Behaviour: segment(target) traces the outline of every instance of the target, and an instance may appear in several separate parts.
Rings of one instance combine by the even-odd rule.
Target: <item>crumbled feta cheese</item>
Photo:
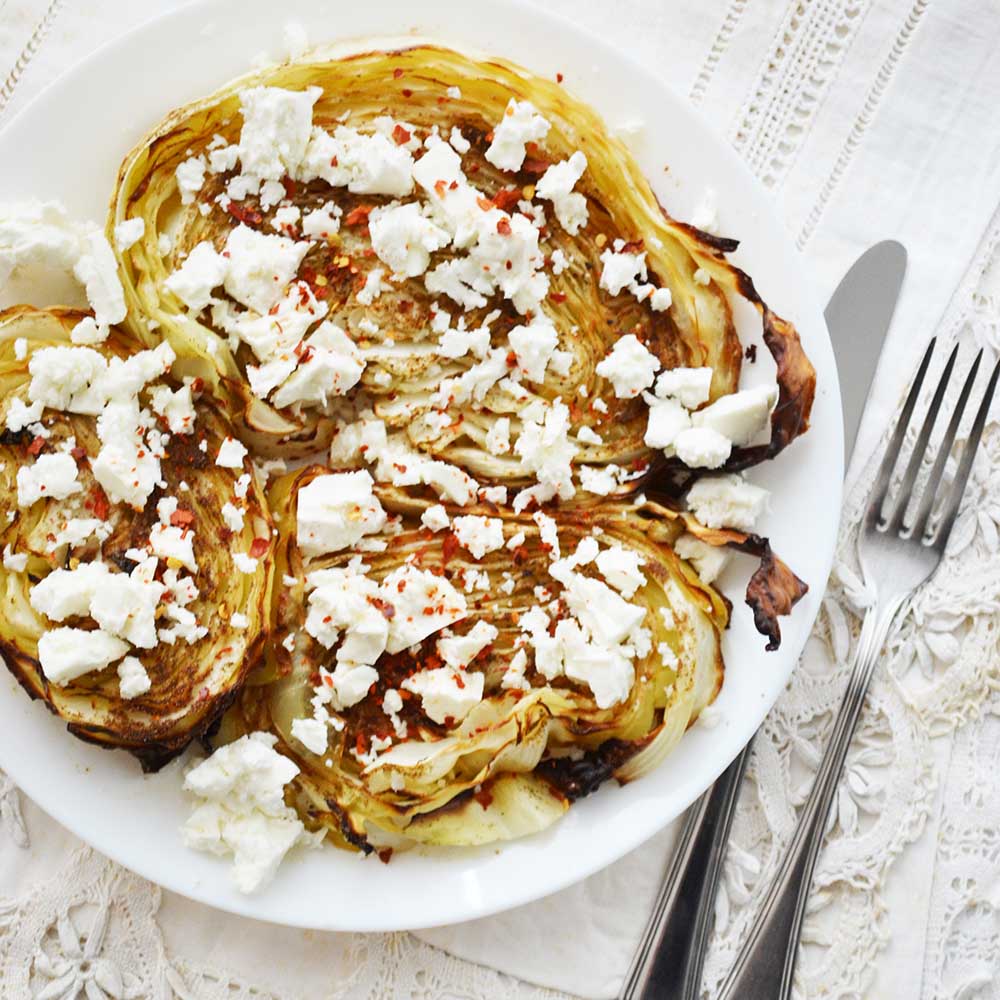
[[[478,621],[466,635],[442,637],[437,643],[437,650],[445,664],[457,670],[466,668],[488,645],[495,641],[499,633],[496,627],[484,621]]]
[[[194,431],[196,416],[190,385],[172,391],[167,385],[157,385],[150,391],[150,403],[152,410],[165,420],[171,433],[176,434],[190,434]]]
[[[471,144],[462,134],[461,130],[457,126],[453,126],[450,132],[449,139],[450,144],[459,154],[463,154],[469,151]]]
[[[193,203],[198,193],[204,185],[205,175],[207,164],[204,156],[192,156],[180,163],[176,169],[175,174],[182,205],[188,205]]]
[[[228,273],[228,260],[216,252],[210,241],[202,241],[194,246],[179,268],[169,275],[164,283],[165,287],[172,292],[194,313],[198,313],[212,301],[212,291],[224,282]]]
[[[654,289],[649,298],[649,304],[654,311],[664,311],[670,308],[672,304],[672,294],[669,288],[662,287]]]
[[[278,302],[287,285],[291,282],[311,244],[307,242],[296,242],[280,235],[262,234],[242,224],[229,233],[224,252],[228,255],[228,268],[223,282],[227,293],[239,303],[261,314],[265,314]]]
[[[730,440],[713,429],[705,427],[692,427],[679,432],[674,441],[674,451],[684,464],[691,468],[704,468],[713,469],[721,467],[730,456],[732,445]]]
[[[446,89],[446,94],[449,98],[454,99],[459,99],[462,97],[462,93],[459,87],[454,85],[450,86]]]
[[[244,185],[242,193],[230,184],[230,196],[257,190],[262,180],[279,181],[286,175],[295,176],[306,153],[312,130],[312,108],[322,91],[316,86],[298,92],[272,87],[253,87],[241,91],[239,95],[243,120],[239,143],[239,156],[242,174],[254,180],[248,185]]]
[[[647,579],[640,569],[645,561],[639,553],[616,545],[601,550],[596,559],[598,569],[603,577],[627,599],[631,598],[638,588],[645,585]]]
[[[616,397],[621,398],[633,398],[653,384],[655,374],[661,365],[658,358],[647,349],[632,333],[617,339],[610,353],[596,366],[596,373],[612,382]]]
[[[230,618],[230,627],[237,629],[244,630],[248,628],[250,624],[249,618],[245,615],[235,611]]]
[[[119,680],[119,692],[122,699],[131,700],[149,691],[151,687],[151,680],[144,666],[138,658],[131,656],[126,656],[120,662],[117,669]]]
[[[233,553],[233,560],[234,564],[239,571],[248,575],[255,573],[258,566],[259,560],[244,553]]]
[[[322,206],[302,216],[301,228],[303,236],[326,239],[339,231],[342,211],[335,202],[329,201]]]
[[[284,24],[282,31],[282,43],[285,54],[289,60],[297,60],[304,54],[309,47],[308,33],[300,21],[289,21]]]
[[[460,545],[467,549],[478,561],[487,553],[504,548],[503,521],[498,518],[488,518],[483,516],[469,515],[455,518],[452,523],[452,529]]]
[[[222,507],[220,512],[224,523],[229,530],[234,532],[238,532],[242,530],[245,522],[244,511],[230,502],[226,502]]]
[[[105,668],[125,655],[130,647],[122,640],[101,630],[88,631],[69,627],[61,627],[44,633],[38,641],[38,658],[45,677],[54,684],[65,685],[85,674]]]
[[[576,235],[587,222],[588,214],[586,198],[581,194],[573,191],[573,187],[580,180],[587,166],[586,154],[578,150],[567,159],[550,166],[536,184],[535,192],[537,197],[551,201],[557,218],[564,229],[571,235]]]
[[[671,397],[659,399],[646,393],[645,398],[649,405],[648,420],[643,442],[649,447],[660,449],[672,449],[678,434],[692,426],[691,416],[681,403]]]
[[[23,360],[27,357],[28,345],[27,339],[23,337],[15,338],[14,346],[15,358],[17,360]]]
[[[558,334],[551,320],[542,312],[533,316],[527,325],[520,325],[513,328],[508,335],[510,345],[515,355],[519,371],[529,380],[537,382],[544,381],[545,371],[558,343]]]
[[[419,204],[413,202],[403,205],[392,205],[372,211],[369,220],[372,247],[379,258],[390,267],[394,274],[406,277],[414,277],[423,274],[429,265],[431,253],[446,246],[450,242],[449,234],[424,215]]]
[[[674,547],[678,556],[690,562],[704,583],[712,583],[723,569],[729,558],[728,550],[724,547],[710,545],[687,533],[678,538]]]
[[[536,108],[529,101],[518,101],[512,98],[507,106],[503,117],[493,130],[493,139],[485,154],[486,160],[503,171],[517,171],[521,169],[526,154],[525,143],[541,141],[550,130],[550,123],[538,113]]]
[[[232,854],[234,859],[233,878],[240,891],[249,893],[270,882],[286,852],[299,842],[314,842],[295,812],[284,800],[284,788],[300,771],[294,763],[274,750],[277,739],[272,733],[254,732],[218,749],[206,760],[187,773],[183,787],[201,800],[182,828],[183,841],[189,847],[221,855]]]
[[[390,654],[397,653],[468,615],[465,598],[446,580],[427,571],[419,570],[408,563],[390,573],[382,582],[381,589],[386,598],[395,607],[395,613],[389,624],[389,637],[386,649]]]
[[[436,504],[426,509],[421,516],[421,523],[431,531],[436,532],[448,528],[451,523],[444,505]]]
[[[189,528],[183,529],[179,527],[161,523],[153,526],[150,531],[149,544],[151,551],[159,558],[168,564],[172,560],[188,569],[191,573],[196,573],[198,568],[193,547],[194,532]]]
[[[365,535],[378,533],[386,524],[386,513],[372,491],[374,483],[370,474],[365,471],[319,475],[299,491],[297,499],[297,542],[304,555],[311,556],[338,551],[353,545]]]
[[[695,282],[703,286],[708,286],[711,282],[711,275],[706,269],[699,267],[694,271],[693,278]]]
[[[11,400],[6,416],[5,424],[8,431],[15,433],[41,420],[44,408],[42,401],[38,400],[27,406],[20,397],[15,396]]]
[[[78,469],[75,460],[68,454],[61,452],[53,454],[41,454],[31,466],[22,466],[16,474],[18,505],[22,507],[29,507],[41,498],[50,498],[60,500],[79,492],[83,489],[77,478]]]
[[[460,722],[482,700],[485,680],[484,674],[459,672],[447,667],[421,671],[405,679],[400,686],[420,697],[423,710],[428,717],[440,724]]]
[[[749,483],[738,475],[703,477],[693,485],[687,495],[688,507],[697,519],[707,527],[714,528],[730,527],[745,531],[752,531],[758,518],[766,508],[769,495],[768,491]]]
[[[15,573],[22,573],[26,568],[29,554],[25,553],[14,554],[11,545],[7,544],[3,549],[2,562],[5,569]]]
[[[102,231],[91,223],[79,223],[72,220],[64,207],[57,202],[32,202],[0,205],[0,287],[20,267],[40,263],[72,269],[74,276],[84,287],[94,315],[95,329],[101,330],[101,339],[106,338],[109,325],[121,322],[126,316],[124,293],[119,278],[115,256]]]
[[[228,468],[243,468],[244,460],[248,452],[245,446],[235,438],[226,437],[219,448],[215,462],[217,466]]]
[[[674,398],[687,409],[693,410],[709,399],[713,370],[709,367],[692,368],[680,367],[663,371],[656,380],[655,393],[656,398]]]
[[[292,721],[291,728],[292,736],[297,740],[308,750],[312,753],[318,755],[325,753],[328,747],[328,728],[326,722],[316,718],[297,718]]]
[[[299,366],[281,385],[273,395],[272,403],[280,409],[298,403],[325,403],[329,395],[343,395],[358,382],[365,368],[365,363],[358,349],[342,328],[325,320],[305,341]]]
[[[645,280],[647,276],[645,253],[619,252],[609,249],[600,254],[603,267],[599,281],[600,287],[606,290],[612,295],[617,295],[640,279]]]
[[[523,690],[530,686],[526,680],[527,653],[521,648],[513,656],[501,679],[501,688],[505,690]]]
[[[510,451],[510,420],[507,416],[495,419],[486,435],[485,444],[488,451],[493,455],[499,456],[506,454]]]
[[[385,291],[389,290],[390,286],[383,281],[386,271],[380,267],[374,267],[367,274],[364,285],[357,293],[356,298],[361,305],[370,305]]]
[[[768,419],[778,397],[777,386],[759,386],[723,396],[691,417],[694,426],[710,428],[727,438],[736,446],[748,445],[767,425]]]
[[[540,485],[551,490],[548,494],[550,498],[557,494],[565,500],[573,496],[573,489],[571,463],[578,450],[577,445],[569,438],[570,418],[568,407],[557,399],[551,405],[543,406],[540,413],[525,412],[522,416],[522,429],[514,448],[516,454],[520,455],[522,468],[526,471],[535,475]]]
[[[118,223],[114,228],[114,237],[116,246],[119,251],[128,251],[145,233],[145,220],[141,218],[132,218]]]

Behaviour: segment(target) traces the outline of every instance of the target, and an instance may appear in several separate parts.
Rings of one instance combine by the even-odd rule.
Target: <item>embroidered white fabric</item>
[[[675,0],[633,0],[615,5],[549,0],[548,5],[573,17],[654,69],[697,104],[770,189],[827,295],[856,254],[879,237],[896,236],[910,249],[910,272],[877,391],[877,412],[861,431],[859,455],[873,450],[927,337],[985,348],[990,359],[1000,350],[1000,132],[991,97],[1000,91],[1000,8],[969,0],[934,6],[929,0]],[[866,997],[975,998],[997,996],[1000,964],[1000,649],[1000,471],[1000,407],[995,407],[974,472],[973,497],[957,526],[946,565],[912,605],[889,645],[852,748],[817,875],[796,982],[797,996],[852,999]],[[568,995],[611,997],[618,988],[673,842],[672,829],[581,885],[506,915],[414,936],[305,934],[217,914],[160,890],[89,850],[42,814],[0,773],[0,989],[5,1000],[144,997],[201,1000],[289,1000],[300,997],[557,1000]],[[866,596],[853,554],[855,527],[871,474],[871,462],[854,462],[837,563],[816,629],[795,676],[756,740],[716,910],[716,935],[704,982],[708,997],[724,975],[788,839],[840,695]],[[177,2],[0,0],[0,122],[60,70],[106,38]]]

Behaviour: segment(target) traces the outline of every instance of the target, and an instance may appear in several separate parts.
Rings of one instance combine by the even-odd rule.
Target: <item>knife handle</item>
[[[691,809],[682,831],[679,844],[619,996],[620,1000],[698,1000],[712,922],[713,909],[727,843],[750,748],[749,744]]]

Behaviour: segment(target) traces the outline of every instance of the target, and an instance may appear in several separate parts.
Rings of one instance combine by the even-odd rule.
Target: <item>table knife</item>
[[[618,998],[625,1000],[698,1000],[710,932],[713,908],[739,790],[750,752],[750,743],[689,811],[677,848]],[[903,245],[892,240],[878,243],[863,253],[846,273],[832,295],[824,313],[834,349],[843,402],[846,457],[850,459],[905,274],[907,258]]]

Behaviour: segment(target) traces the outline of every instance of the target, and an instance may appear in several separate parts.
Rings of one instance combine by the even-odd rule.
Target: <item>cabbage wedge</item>
[[[205,395],[197,401],[193,434],[171,434],[161,463],[162,481],[141,511],[110,501],[93,474],[93,462],[100,448],[94,416],[46,407],[38,426],[0,435],[0,545],[5,557],[0,565],[0,656],[30,696],[42,700],[76,737],[104,747],[127,749],[148,769],[157,769],[212,726],[232,700],[262,653],[269,626],[271,521],[264,494],[255,477],[239,468],[216,466],[214,457],[232,428],[217,405]],[[114,663],[59,684],[48,678],[40,662],[39,641],[56,626],[77,628],[81,645],[97,632],[94,620],[79,608],[56,621],[35,609],[32,593],[52,575],[102,563],[112,582],[134,571],[158,520],[157,502],[167,496],[179,499],[172,523],[193,529],[198,571],[189,574],[197,596],[163,596],[155,614],[161,640],[151,648],[132,648],[150,678],[147,692],[124,698]],[[15,402],[27,403],[32,358],[47,348],[73,349],[69,333],[86,314],[70,310],[15,307],[0,314],[0,429]],[[27,506],[19,503],[17,472],[31,468],[37,458],[65,451],[76,463],[79,489],[64,499],[42,498]],[[106,342],[88,347],[107,359],[134,356],[138,346],[124,333],[113,328]],[[206,630],[196,640],[163,639],[168,626],[191,616]],[[251,573],[234,572],[231,552],[252,550],[258,559]],[[223,521],[221,508],[228,500],[241,504],[244,524],[237,530]],[[188,574],[175,561],[160,560],[155,580],[184,579]],[[178,384],[166,376],[155,384],[173,388]],[[152,384],[141,391],[141,402],[147,405]]]
[[[563,675],[550,680],[535,668],[518,622],[541,604],[557,618],[565,614],[560,583],[551,578],[552,540],[532,517],[486,507],[449,509],[449,514],[499,517],[505,539],[519,544],[474,558],[449,531],[430,532],[419,520],[432,501],[411,492],[376,486],[375,491],[393,526],[381,538],[387,547],[306,558],[297,542],[297,498],[301,490],[330,470],[314,466],[287,475],[272,486],[269,497],[279,530],[275,575],[287,585],[274,588],[271,610],[275,629],[264,660],[225,719],[219,738],[227,742],[248,731],[267,730],[279,736],[278,750],[300,766],[290,796],[308,826],[325,831],[337,845],[365,850],[413,842],[442,845],[479,844],[531,834],[555,822],[575,799],[594,790],[605,778],[634,779],[661,761],[717,693],[724,677],[719,638],[728,621],[728,603],[672,551],[671,542],[686,529],[683,521],[650,504],[587,502],[561,507],[557,531],[560,551],[571,554],[585,540],[598,538],[601,550],[619,547],[640,557],[645,582],[630,597],[648,634],[634,661],[634,682],[621,702],[601,709],[588,685]],[[306,628],[310,587],[326,571],[346,568],[361,556],[367,577],[379,581],[406,564],[434,573],[464,593],[469,616],[452,627],[460,635],[474,623],[490,622],[497,635],[467,669],[484,675],[484,696],[461,721],[434,722],[404,689],[407,676],[442,663],[435,649],[436,634],[398,653],[382,655],[377,664],[378,678],[360,702],[334,715],[324,752],[311,752],[295,737],[294,722],[312,716],[322,668],[333,667],[334,648],[325,648]],[[504,676],[519,648],[529,652],[524,679],[512,688]],[[405,699],[395,723],[383,708],[386,691],[401,688]],[[403,721],[405,738],[393,727]],[[396,610],[383,606],[390,621]],[[598,575],[592,565],[580,571]]]
[[[667,217],[630,152],[591,109],[560,86],[499,58],[482,61],[445,48],[417,46],[399,51],[374,51],[334,61],[279,66],[239,79],[215,94],[173,112],[135,147],[121,167],[108,227],[134,217],[145,220],[145,237],[118,255],[133,334],[149,345],[166,336],[188,367],[228,400],[244,439],[263,452],[303,456],[328,443],[343,409],[344,398],[282,406],[282,394],[255,390],[257,360],[248,344],[226,333],[234,301],[223,289],[187,305],[164,282],[203,241],[221,252],[236,227],[310,243],[297,274],[325,319],[345,331],[365,362],[364,374],[345,397],[373,405],[375,414],[417,448],[490,481],[518,487],[532,482],[515,456],[491,454],[486,440],[499,421],[509,421],[512,440],[523,430],[523,412],[534,400],[567,402],[572,432],[595,432],[579,445],[573,464],[642,471],[662,465],[661,453],[644,445],[647,409],[641,398],[618,398],[596,369],[618,338],[632,333],[668,368],[711,367],[711,401],[738,390],[743,351],[733,321],[730,299],[746,299],[761,316],[764,341],[778,363],[779,401],[771,416],[770,442],[734,449],[726,468],[742,469],[777,453],[807,428],[816,378],[793,326],[772,313],[748,277],[725,258],[738,245]],[[486,344],[477,356],[441,350],[435,321],[462,312],[446,295],[429,292],[424,274],[393,279],[374,252],[368,217],[398,200],[387,194],[354,193],[291,166],[279,201],[240,190],[236,155],[243,125],[240,94],[257,86],[319,92],[312,109],[312,127],[334,133],[342,123],[366,135],[381,129],[420,158],[436,139],[459,129],[462,167],[484,207],[548,214],[539,234],[546,291],[534,312],[555,325],[560,362],[541,374],[524,372],[516,386],[496,377],[469,387],[470,372],[488,350],[505,348],[510,332],[528,320],[500,294],[483,294],[461,315],[465,331],[485,331]],[[516,172],[499,170],[485,155],[510,98],[530,102],[552,126]],[[536,192],[545,169],[583,150],[588,166],[574,189],[585,198],[588,222],[573,235],[555,221],[553,205]],[[625,240],[625,249],[646,254],[647,287],[668,290],[673,304],[661,310],[625,290],[612,295],[600,286],[602,255]],[[303,231],[307,214],[321,208],[339,213],[335,231]],[[194,195],[178,183],[193,162],[203,181]],[[361,305],[376,270],[386,275],[382,295]],[[430,267],[454,260],[454,249],[433,251]],[[438,394],[442,383],[464,386],[452,400]],[[417,188],[402,198],[403,203],[426,204]]]

